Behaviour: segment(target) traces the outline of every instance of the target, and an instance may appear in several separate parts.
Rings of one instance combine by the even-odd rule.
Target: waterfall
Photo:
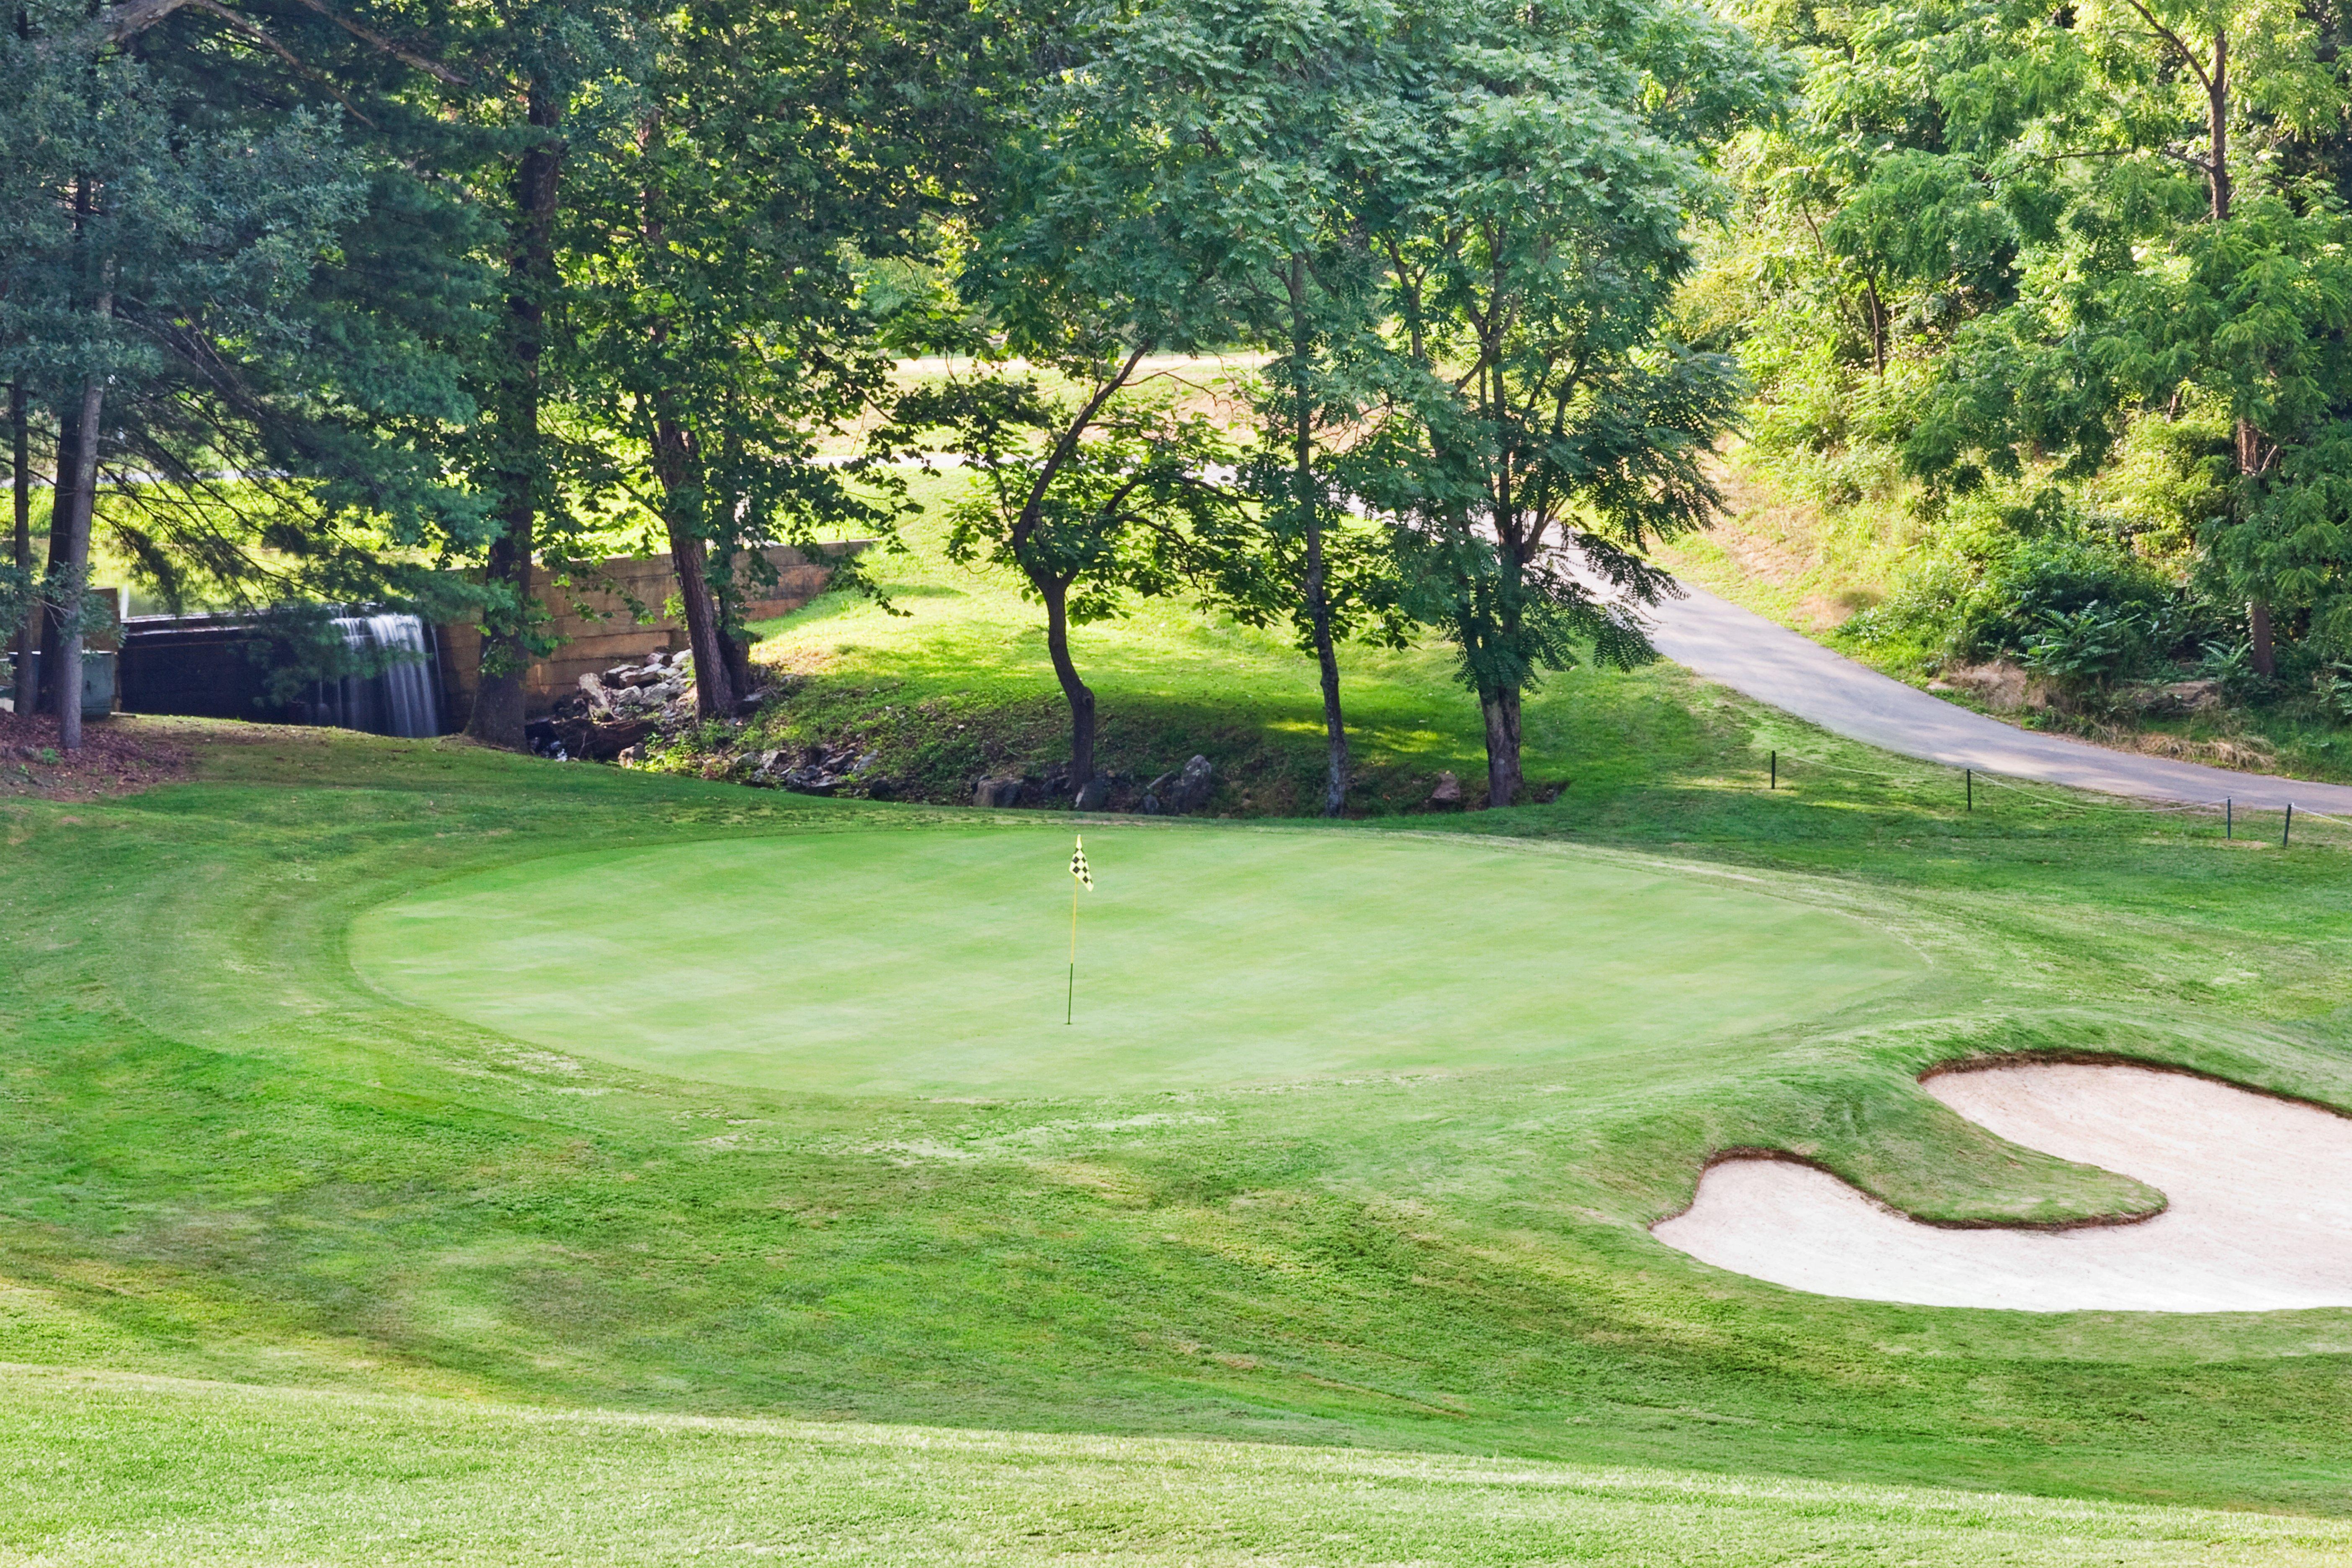
[[[408,738],[435,736],[441,733],[433,659],[426,628],[416,616],[404,614],[379,614],[337,617],[331,623],[342,636],[345,645],[369,665],[380,666],[382,673],[320,682],[317,721],[352,730]]]

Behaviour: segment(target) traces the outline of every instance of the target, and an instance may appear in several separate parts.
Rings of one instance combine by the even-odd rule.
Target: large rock
[[[1186,814],[1204,806],[1213,787],[1213,768],[1205,757],[1195,754],[1181,770],[1171,770],[1156,777],[1146,786],[1144,811],[1148,814]]]
[[[2157,716],[2186,715],[2209,711],[2223,705],[2223,696],[2220,682],[2212,679],[2189,679],[2139,689],[2130,694],[2131,700],[2143,712]]]
[[[1937,679],[1927,682],[1928,691],[1958,691],[1972,697],[1994,712],[2044,710],[2053,705],[2049,688],[2021,667],[2001,659],[1977,665],[1958,665],[1946,668]]]
[[[973,806],[995,808],[1010,807],[1017,805],[1024,782],[1020,777],[981,778],[976,784],[972,802]]]
[[[1213,787],[1213,768],[1205,757],[1197,754],[1192,757],[1171,784],[1165,790],[1153,790],[1168,811],[1180,815],[1194,812],[1205,806]]]
[[[1463,789],[1457,777],[1452,771],[1442,771],[1427,804],[1433,807],[1459,807],[1463,802]]]
[[[1097,812],[1104,809],[1108,803],[1111,783],[1106,776],[1097,775],[1089,780],[1078,789],[1074,803],[1074,809],[1083,812]]]

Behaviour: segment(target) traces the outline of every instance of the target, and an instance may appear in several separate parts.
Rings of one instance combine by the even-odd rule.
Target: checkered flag
[[[1082,836],[1078,839],[1070,862],[1070,873],[1079,884],[1090,891],[1093,885],[1087,859],[1083,848]]]

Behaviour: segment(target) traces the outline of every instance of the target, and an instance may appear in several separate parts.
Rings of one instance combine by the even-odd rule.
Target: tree
[[[2315,176],[2307,148],[2332,136],[2351,101],[2334,48],[2307,15],[2283,16],[2266,8],[2128,0],[2121,9],[2088,14],[2069,28],[2020,27],[2030,57],[2066,62],[2075,89],[2024,128],[2026,141],[2068,172],[2050,194],[2056,219],[2021,262],[2029,283],[2011,302],[1970,321],[1956,337],[1905,452],[1916,473],[1959,489],[2042,467],[2066,479],[2096,471],[2134,426],[2218,421],[2227,434],[2200,458],[2217,474],[2224,505],[2194,520],[2206,574],[2244,605],[2251,664],[2264,677],[2276,671],[2276,609],[2339,641],[2352,629],[2352,513],[2336,470],[2352,421],[2352,273],[2343,251],[2352,236],[2334,179]],[[1979,171],[1989,186],[2015,177],[2011,159],[1995,155]]]
[[[560,470],[549,453],[544,411],[550,315],[559,290],[554,238],[565,150],[561,134],[564,102],[571,87],[557,68],[535,69],[522,88],[524,136],[514,156],[505,202],[498,208],[504,222],[506,290],[502,338],[482,389],[487,420],[478,437],[478,478],[494,500],[499,527],[489,542],[483,575],[498,595],[485,605],[474,701],[466,733],[488,744],[519,751],[526,744],[523,676],[532,655],[546,650],[535,629],[534,552],[544,546],[541,518],[555,500]]]
[[[446,425],[471,417],[448,358],[426,341],[420,322],[437,312],[441,329],[464,313],[466,268],[446,244],[448,207],[407,169],[370,160],[341,133],[376,123],[272,29],[232,9],[139,3],[100,15],[28,3],[1,46],[24,109],[0,130],[8,204],[0,216],[0,367],[58,436],[44,597],[49,696],[70,742],[78,739],[79,602],[97,528],[150,584],[174,597],[194,580],[216,592],[377,592],[422,580],[424,569],[393,553],[469,540],[478,510],[443,474],[434,447]],[[322,11],[309,15],[345,44],[355,36]],[[381,59],[383,39],[359,39],[364,56]],[[29,448],[31,418],[15,422]]]
[[[8,630],[8,639],[20,668],[32,646],[30,608],[34,563],[30,530],[31,493],[33,486],[30,407],[24,383],[13,379],[8,384],[10,447],[12,545],[9,567],[9,591],[0,607],[0,627]]]
[[[1136,558],[1126,546],[1132,528],[1176,514],[1200,518],[1215,492],[1204,465],[1223,452],[1206,422],[1135,400],[1136,388],[1168,377],[1145,364],[1151,354],[1184,354],[1229,339],[1233,329],[1213,256],[1186,243],[1180,212],[1189,168],[1203,153],[1198,143],[1171,143],[1150,125],[1104,115],[1091,68],[1066,72],[1007,131],[976,240],[956,279],[967,302],[1003,331],[986,355],[1001,368],[1012,355],[1068,384],[1069,397],[1049,396],[1024,377],[995,373],[918,390],[898,404],[873,449],[899,458],[921,450],[926,433],[948,431],[950,446],[974,458],[983,500],[959,524],[965,549],[1019,569],[1047,609],[1049,648],[1072,720],[1071,784],[1079,789],[1095,775],[1096,702],[1067,652],[1070,620],[1115,612],[1119,589],[1154,591],[1163,580],[1158,557]]]
[[[1680,7],[1513,6],[1475,1],[1430,11],[1415,151],[1418,191],[1381,236],[1397,328],[1421,379],[1408,418],[1388,422],[1367,475],[1370,497],[1394,519],[1416,608],[1456,645],[1461,680],[1477,695],[1485,717],[1490,805],[1509,805],[1521,792],[1521,698],[1547,671],[1570,668],[1584,654],[1621,667],[1654,656],[1625,604],[1648,604],[1675,587],[1640,552],[1648,542],[1704,526],[1719,501],[1702,460],[1737,416],[1741,380],[1727,357],[1686,352],[1660,335],[1674,289],[1692,267],[1690,224],[1717,196],[1697,149],[1761,101],[1770,80],[1731,31]]]
[[[1272,350],[1250,399],[1262,441],[1238,468],[1236,485],[1255,504],[1222,514],[1213,597],[1250,622],[1286,616],[1319,669],[1327,752],[1324,815],[1339,815],[1349,789],[1349,760],[1336,650],[1389,596],[1375,531],[1349,525],[1349,497],[1335,475],[1333,451],[1355,439],[1395,367],[1379,329],[1382,302],[1370,236],[1396,194],[1385,182],[1411,127],[1400,110],[1411,86],[1405,14],[1380,0],[1223,0],[1124,6],[1102,24],[1076,89],[1099,123],[1144,126],[1170,151],[1159,199],[1169,204],[1170,241],[1213,275],[1240,340]]]
[[[778,539],[803,544],[853,529],[887,533],[892,523],[889,476],[820,457],[817,438],[853,421],[888,392],[891,367],[857,302],[854,258],[898,252],[954,194],[929,171],[970,165],[984,118],[952,75],[970,12],[883,7],[854,0],[783,11],[735,0],[704,0],[666,13],[646,29],[646,63],[627,132],[577,154],[576,203],[564,231],[581,405],[625,447],[631,489],[660,521],[673,558],[703,715],[731,714],[753,685],[740,607],[773,570],[758,547]],[[856,562],[843,561],[836,580],[856,580]]]
[[[1071,716],[1070,781],[1075,791],[1096,777],[1096,696],[1077,671],[1068,643],[1070,627],[1117,616],[1127,595],[1167,594],[1200,567],[1192,540],[1213,532],[1234,500],[1205,478],[1232,456],[1209,419],[1180,411],[1172,398],[1139,395],[1133,383],[1141,351],[1130,351],[1123,360],[1104,363],[1072,398],[1048,395],[1033,378],[1001,373],[935,383],[900,399],[887,441],[908,450],[943,432],[947,449],[974,473],[973,488],[954,510],[947,553],[960,564],[979,561],[1018,573],[1045,612],[1047,652]]]
[[[2345,52],[2352,23],[2339,8],[2121,0],[2095,6],[1786,6],[1767,15],[1811,65],[1800,113],[1742,138],[1730,160],[1745,188],[1743,212],[1686,307],[1740,351],[1763,384],[1754,424],[1768,461],[1823,500],[1899,499],[1902,478],[1925,482],[1907,505],[1934,526],[1970,496],[2013,518],[2041,517],[2045,490],[2122,554],[2146,558],[2179,581],[2183,606],[2200,623],[2233,604],[2251,664],[2266,673],[2299,641],[2301,663],[2323,663],[2351,647],[2343,585],[2352,530],[2330,469],[2349,392],[2337,367],[2345,203],[2352,192]],[[1948,553],[1962,531],[1931,526]]]
[[[610,484],[611,466],[592,443],[578,439],[556,413],[572,384],[569,302],[561,256],[568,181],[580,151],[626,129],[636,80],[645,67],[634,8],[619,0],[509,0],[446,21],[450,53],[467,67],[442,97],[475,133],[459,170],[476,212],[496,227],[488,247],[504,297],[491,330],[467,360],[467,382],[480,415],[449,435],[448,455],[486,501],[495,522],[483,561],[484,599],[475,698],[466,732],[485,743],[519,751],[526,744],[524,676],[530,660],[553,650],[542,627],[538,568],[544,558],[562,569],[583,526],[574,503]]]
[[[238,438],[289,427],[256,384],[287,357],[306,278],[355,208],[358,184],[329,126],[299,109],[266,125],[220,124],[166,72],[114,49],[75,11],[26,10],[6,47],[14,80],[25,89],[25,114],[10,119],[5,157],[13,189],[47,197],[16,207],[0,254],[8,316],[0,334],[11,382],[31,387],[48,405],[58,436],[44,588],[45,703],[58,712],[64,746],[79,747],[83,599],[105,447],[187,461],[201,453],[235,455]],[[203,430],[186,433],[188,404],[200,398]]]

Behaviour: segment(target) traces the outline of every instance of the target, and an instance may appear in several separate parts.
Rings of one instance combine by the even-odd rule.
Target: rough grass
[[[0,1369],[0,1563],[234,1564],[430,1563],[624,1565],[772,1559],[840,1565],[1135,1563],[1171,1565],[1605,1563],[1748,1568],[1821,1563],[2051,1565],[2320,1565],[2352,1554],[2352,1526],[2335,1521],[1659,1470],[1296,1447],[518,1410],[450,1401],[292,1392],[142,1378]]]

